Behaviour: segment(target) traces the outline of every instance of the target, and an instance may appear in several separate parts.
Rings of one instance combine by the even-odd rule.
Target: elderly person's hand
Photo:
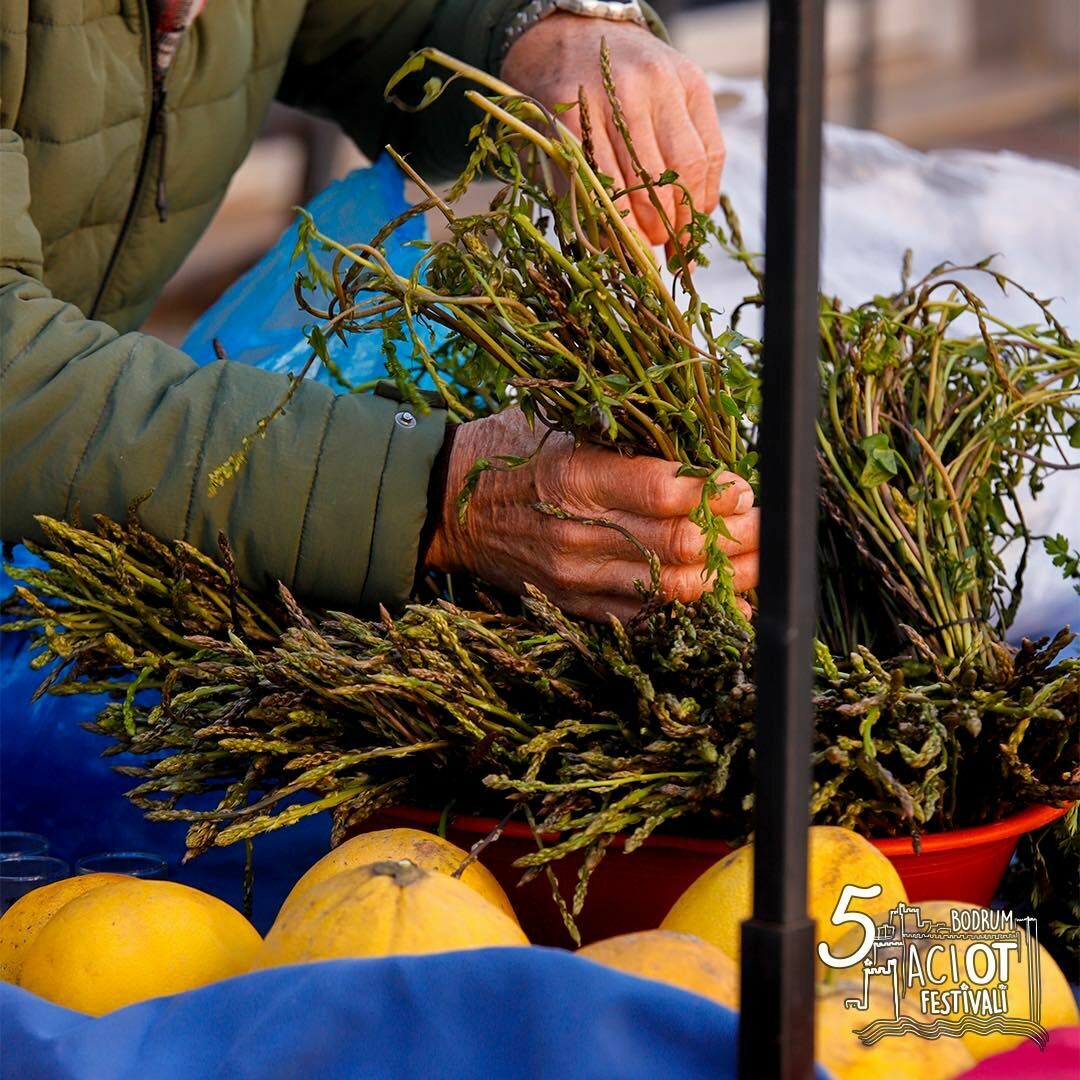
[[[528,29],[511,47],[502,66],[501,78],[549,106],[577,100],[579,84],[585,90],[590,108],[597,163],[601,171],[613,177],[617,187],[632,187],[639,183],[622,140],[613,124],[599,69],[600,42],[605,37],[610,48],[615,85],[641,163],[653,178],[672,168],[690,193],[695,209],[710,213],[717,204],[725,150],[713,98],[702,69],[641,26],[557,12]],[[665,244],[669,238],[645,191],[637,191],[624,198],[633,226],[653,245]],[[656,193],[677,233],[689,220],[689,208],[683,204],[680,187],[667,184]],[[565,124],[581,134],[576,109],[563,115]]]
[[[624,457],[609,449],[585,444],[575,448],[571,436],[552,432],[537,451],[544,428],[531,429],[518,409],[512,408],[494,416],[462,425],[456,432],[449,457],[443,507],[424,561],[429,570],[466,571],[518,593],[528,581],[564,609],[588,618],[603,619],[609,612],[625,619],[642,606],[635,581],[649,582],[649,568],[640,551],[616,530],[553,517],[535,510],[536,503],[550,503],[578,517],[602,517],[621,525],[661,559],[663,590],[668,599],[695,600],[706,588],[702,534],[687,516],[701,501],[702,480],[676,476],[677,465],[652,457]],[[759,512],[753,507],[753,493],[745,481],[732,474],[720,478],[727,485],[714,500],[713,511],[723,515],[733,540],[723,542],[734,569],[734,586],[740,593],[757,585]],[[494,459],[501,455],[531,458],[526,465],[485,471],[478,479],[464,522],[458,522],[456,502],[469,469],[480,458]]]

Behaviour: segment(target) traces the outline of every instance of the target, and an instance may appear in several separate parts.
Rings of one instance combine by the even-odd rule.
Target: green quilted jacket
[[[163,537],[183,537],[211,552],[222,530],[235,551],[242,580],[259,588],[279,579],[310,600],[357,605],[404,600],[413,584],[430,470],[444,439],[444,419],[438,411],[411,424],[401,404],[380,395],[336,395],[318,384],[304,383],[286,414],[271,424],[236,480],[209,498],[207,476],[285,393],[285,378],[223,361],[199,367],[186,355],[136,331],[160,291],[210,221],[274,98],[335,119],[369,155],[391,140],[430,174],[447,173],[463,157],[468,118],[460,99],[413,117],[383,104],[382,87],[411,50],[431,44],[491,70],[504,23],[525,0],[210,0],[179,46],[159,95],[153,92],[146,0],[2,0],[0,17],[0,524],[5,542],[38,536],[33,516],[105,513],[122,519],[131,500],[152,490],[140,511],[145,525]],[[156,206],[159,173],[169,195],[165,221]]]

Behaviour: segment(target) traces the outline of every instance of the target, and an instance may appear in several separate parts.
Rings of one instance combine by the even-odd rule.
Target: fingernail
[[[736,513],[744,513],[749,511],[754,505],[754,495],[752,490],[746,490],[739,495],[736,505]]]

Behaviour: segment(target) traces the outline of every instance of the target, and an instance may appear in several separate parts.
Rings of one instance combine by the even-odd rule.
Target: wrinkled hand
[[[577,100],[579,84],[584,88],[589,103],[598,168],[613,177],[618,189],[639,183],[623,141],[612,121],[599,69],[600,42],[603,37],[610,47],[615,85],[641,163],[653,178],[672,168],[689,192],[696,210],[709,213],[716,207],[725,151],[713,97],[703,72],[698,66],[640,26],[558,12],[540,21],[517,40],[506,55],[500,77],[548,106]],[[636,191],[619,202],[632,211],[628,220],[651,245],[665,244],[669,238],[645,191]],[[667,185],[655,191],[677,234],[691,218],[679,186]],[[580,135],[577,109],[563,115],[562,121]]]
[[[697,599],[709,584],[704,575],[703,537],[686,515],[701,502],[702,480],[676,476],[677,465],[652,457],[624,457],[611,450],[586,444],[575,448],[571,436],[553,432],[537,452],[544,429],[531,430],[519,410],[513,408],[488,418],[468,423],[458,429],[451,449],[442,513],[424,560],[429,570],[466,571],[504,589],[520,593],[528,581],[566,611],[599,621],[609,612],[625,620],[642,606],[635,582],[649,583],[649,568],[639,549],[614,529],[551,517],[534,509],[537,503],[550,503],[578,517],[602,517],[620,525],[660,558],[664,596],[688,602]],[[732,474],[720,478],[731,482],[713,501],[713,511],[723,515],[733,540],[722,542],[733,566],[735,591],[746,591],[757,584],[759,518],[748,483]],[[494,459],[501,455],[532,458],[525,465],[482,472],[470,501],[464,524],[458,521],[456,502],[469,469],[480,458]]]

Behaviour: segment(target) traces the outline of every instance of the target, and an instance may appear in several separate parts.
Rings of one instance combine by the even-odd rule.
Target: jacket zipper
[[[139,165],[133,191],[119,233],[97,293],[87,317],[94,318],[109,286],[116,265],[134,221],[142,196],[155,142],[160,141],[157,206],[160,220],[164,221],[167,213],[164,201],[164,136],[165,120],[164,107],[166,96],[163,79],[158,77],[154,69],[152,37],[150,30],[150,17],[146,0],[140,6],[143,19],[144,57],[151,75],[151,107],[144,134]]]
[[[167,132],[167,124],[165,108],[167,92],[162,82],[155,82],[155,86],[158,90],[157,101],[156,126],[159,148],[155,205],[158,212],[159,223],[166,223],[168,216],[168,206],[165,174],[166,162]]]

